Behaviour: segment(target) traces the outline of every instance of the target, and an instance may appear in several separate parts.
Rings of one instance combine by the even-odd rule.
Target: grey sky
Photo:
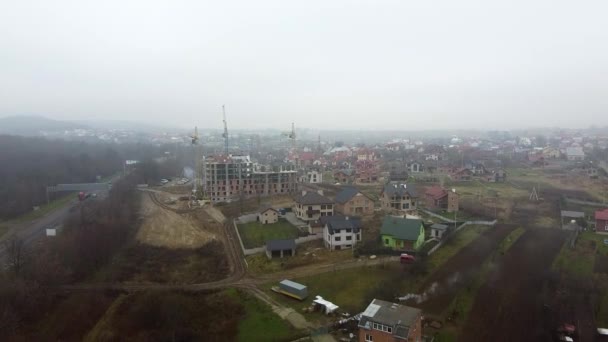
[[[299,127],[420,129],[429,128],[518,128],[534,126],[571,126],[608,125],[608,3],[604,1],[513,0],[509,1],[466,0],[434,1],[310,1],[177,1],[127,0],[119,1],[5,0],[0,5],[0,115],[37,114],[59,119],[104,118],[164,122],[182,126],[220,127],[222,104],[226,104],[229,123],[234,128],[288,127],[293,120]]]

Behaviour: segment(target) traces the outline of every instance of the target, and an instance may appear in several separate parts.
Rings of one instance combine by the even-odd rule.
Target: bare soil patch
[[[437,315],[441,315],[445,309],[449,306],[454,297],[475,273],[480,265],[497,247],[500,243],[517,226],[503,224],[499,224],[490,228],[475,240],[461,250],[446,262],[424,282],[419,291],[420,294],[435,284],[435,293],[426,301],[419,304],[411,304],[414,306],[418,306],[426,313]]]
[[[205,228],[203,222],[197,220],[191,215],[180,214],[161,208],[154,204],[148,196],[142,196],[142,203],[140,213],[142,220],[140,228],[136,235],[136,239],[143,244],[160,247],[175,248],[198,248],[212,241],[217,239],[216,235]]]
[[[544,283],[549,276],[550,265],[563,244],[565,237],[565,232],[555,229],[537,229],[530,229],[515,242],[497,267],[490,275],[487,281],[479,290],[469,317],[458,341],[513,341],[528,342],[551,341],[551,330],[547,328],[543,312],[543,300],[541,295]]]

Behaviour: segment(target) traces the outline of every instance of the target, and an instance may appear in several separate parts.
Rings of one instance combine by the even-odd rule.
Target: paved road
[[[70,212],[77,210],[79,203],[76,194],[73,199],[64,206],[34,220],[22,223],[15,224],[11,227],[11,231],[24,241],[25,246],[30,245],[46,236],[46,229],[54,227],[58,229],[58,233],[63,222]],[[0,242],[0,265],[5,266],[7,261],[6,248],[4,244]],[[96,191],[98,197],[85,200],[87,201],[102,200],[108,195],[108,191]],[[119,177],[117,176],[110,181],[116,181]]]

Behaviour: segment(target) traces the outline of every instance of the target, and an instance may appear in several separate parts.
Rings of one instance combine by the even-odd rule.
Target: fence
[[[469,221],[465,222],[459,226],[452,232],[449,234],[455,234],[460,230],[466,226],[469,225],[482,225],[493,226],[496,224],[497,220],[493,220],[495,221]],[[431,255],[433,253],[440,247],[441,247],[446,240],[445,237],[438,244],[428,251],[427,255]]]
[[[592,206],[599,207],[604,207],[608,206],[608,204],[604,203],[594,202],[581,200],[573,199],[574,198],[565,197],[565,200],[566,202],[575,204]]]
[[[258,247],[246,249],[243,243],[238,230],[237,224],[237,220],[233,220],[233,228],[234,228],[239,241],[241,247],[245,256],[262,253],[264,253],[266,249],[265,246]],[[303,237],[296,238],[295,241],[296,245],[311,241],[318,240],[323,238],[322,234],[318,234],[314,235],[310,235]]]

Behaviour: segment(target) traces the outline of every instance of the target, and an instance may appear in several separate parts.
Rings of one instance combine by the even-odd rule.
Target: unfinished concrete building
[[[294,194],[297,190],[297,172],[293,167],[288,165],[277,167],[263,166],[252,162],[248,155],[219,155],[204,158],[203,167],[203,177],[205,184],[205,191],[212,202],[228,202],[241,198],[248,198],[258,196],[264,196],[278,194]]]

